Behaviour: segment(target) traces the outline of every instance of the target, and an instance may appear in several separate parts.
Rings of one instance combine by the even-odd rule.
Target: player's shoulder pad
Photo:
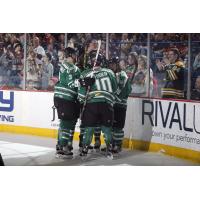
[[[92,70],[90,69],[85,69],[83,72],[82,70],[81,77],[85,77],[89,75],[91,72],[92,74]]]
[[[122,70],[120,73],[121,76],[127,78],[128,78],[128,76],[126,72]]]
[[[60,71],[62,73],[67,69],[65,65],[63,63],[59,63]]]
[[[80,70],[78,66],[74,65],[75,71],[76,72],[80,72]]]
[[[70,66],[71,68],[73,66],[74,68],[75,65],[67,63],[69,62],[64,61],[60,64],[60,68],[61,67],[64,69],[68,70]]]
[[[114,76],[115,76],[114,72],[110,69],[106,68],[102,68],[102,72],[103,71],[107,72],[113,75]]]

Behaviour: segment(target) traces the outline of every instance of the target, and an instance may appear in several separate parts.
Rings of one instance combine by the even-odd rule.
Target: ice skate
[[[114,154],[118,154],[122,151],[120,146],[115,145],[112,149],[112,153]]]
[[[69,146],[70,147],[61,147],[56,150],[56,158],[65,159],[72,159],[73,157],[73,152],[72,151],[73,147]]]
[[[83,161],[85,161],[87,159],[88,151],[88,147],[82,147],[82,151],[80,152],[80,156]]]
[[[113,156],[112,149],[111,148],[107,148],[106,151],[105,155],[107,159],[108,158],[109,160],[113,160]]]
[[[86,148],[88,148],[89,153],[93,153],[94,147],[91,145],[90,145]]]
[[[94,145],[94,149],[98,154],[100,151],[100,145],[96,144]]]

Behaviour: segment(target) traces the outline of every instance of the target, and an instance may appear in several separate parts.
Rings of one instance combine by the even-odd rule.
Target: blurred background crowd
[[[30,34],[0,33],[0,89],[17,89],[53,91],[55,83],[58,81],[59,71],[59,63],[63,62],[64,58],[64,48],[69,47],[77,49],[86,45],[88,46],[87,52],[94,45],[96,40],[102,39],[101,52],[109,59],[118,56],[120,60],[119,64],[121,69],[125,70],[130,78],[132,75],[131,66],[137,66],[137,70],[132,81],[132,96],[142,96],[161,97],[161,89],[164,84],[165,74],[161,69],[163,65],[168,64],[168,50],[173,47],[177,48],[180,53],[180,58],[185,66],[184,79],[185,99],[188,88],[188,75],[190,80],[191,90],[190,98],[196,100],[200,100],[200,34],[166,33],[153,33],[149,34],[143,33],[112,33],[108,34],[104,33],[70,33],[66,34],[62,33],[34,33]],[[138,81],[141,79],[141,71],[143,72],[142,81]]]

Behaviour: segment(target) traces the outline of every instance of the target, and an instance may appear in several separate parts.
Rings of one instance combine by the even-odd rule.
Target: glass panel
[[[132,89],[131,96],[147,96],[148,91],[148,86],[147,82],[148,80],[147,75],[148,77],[147,55],[147,34],[141,34],[125,33],[121,34],[117,33],[112,33],[110,34],[109,43],[109,58],[117,56],[120,58],[120,68],[126,72],[132,84]]]
[[[143,33],[109,33],[108,58],[119,56],[120,62],[120,68],[127,72],[132,84],[132,89],[131,96],[141,96],[146,97],[148,96],[164,98],[186,98],[188,66],[188,34],[167,33],[167,34],[158,33],[150,34],[150,46],[148,49],[147,41],[147,34]],[[64,58],[64,51],[65,45],[72,47],[78,50],[76,63],[80,68],[87,64],[87,56],[89,51],[97,48],[97,40],[102,39],[101,52],[106,55],[106,33],[78,33],[58,34],[50,33],[38,34],[34,33],[30,34],[26,34],[27,41],[26,60],[24,64],[24,54],[25,34],[1,33],[0,36],[0,88],[17,89],[23,89],[26,82],[26,90],[36,90],[53,91],[55,83],[58,81],[59,69],[59,63],[63,62]],[[199,70],[200,44],[200,34],[191,34],[191,63],[192,67],[191,76],[191,99],[198,99],[197,89],[198,85],[198,76],[200,76]],[[180,54],[179,61],[180,66],[174,67],[175,61],[169,61],[177,53],[169,51],[172,48],[176,48]],[[150,61],[147,57],[149,49],[150,55]],[[105,68],[109,62],[105,60]]]

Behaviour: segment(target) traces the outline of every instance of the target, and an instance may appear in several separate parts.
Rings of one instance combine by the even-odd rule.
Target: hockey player
[[[81,82],[81,86],[78,94],[80,102],[82,103],[85,101],[87,102],[85,107],[83,108],[82,119],[82,125],[84,128],[83,147],[82,151],[80,155],[83,156],[87,155],[88,151],[88,147],[90,146],[95,127],[101,127],[102,132],[104,133],[104,137],[107,148],[107,155],[112,157],[111,141],[112,133],[113,113],[114,115],[113,108],[113,103],[115,99],[115,93],[117,89],[117,84],[115,76],[113,72],[109,69],[101,68],[102,60],[102,56],[100,53],[97,58],[96,57],[97,51],[94,50],[89,53],[89,59],[91,62],[91,66],[96,66],[92,68],[94,69],[89,69],[83,72],[82,71],[80,82]]]
[[[91,40],[86,42],[85,45],[85,49],[83,46],[79,46],[78,49],[78,61],[77,66],[80,68],[81,72],[90,68],[90,69],[92,68],[92,64],[90,60],[89,59],[89,53],[92,51],[97,50],[97,40],[93,39]],[[95,150],[99,151],[100,150],[101,142],[100,138],[101,134],[101,127],[95,127],[94,132],[94,138],[95,142],[94,146],[90,145],[88,148],[91,150],[95,149]],[[79,144],[79,150],[81,151],[83,144],[83,138],[84,128],[82,127],[83,125],[80,126]],[[102,65],[101,67],[107,68],[108,66],[108,62],[104,55],[103,57],[102,55]],[[82,108],[82,105],[81,106]]]
[[[109,60],[109,68],[115,73],[117,81],[118,87],[116,94],[116,101],[114,105],[114,122],[112,128],[112,147],[113,153],[118,153],[121,151],[123,139],[124,137],[124,133],[123,129],[125,124],[126,115],[127,105],[127,100],[129,95],[131,91],[131,85],[130,80],[127,75],[124,71],[120,70],[119,63],[119,59],[118,57],[114,57]]]
[[[58,141],[56,147],[56,152],[58,156],[72,156],[73,154],[72,150],[73,148],[73,137],[76,123],[79,116],[80,109],[79,104],[78,100],[77,102],[78,87],[76,87],[76,82],[80,77],[80,71],[78,67],[74,65],[74,64],[76,57],[76,53],[74,49],[69,47],[65,49],[65,58],[64,63],[60,64],[59,79],[58,83],[55,85],[54,98],[54,104],[57,109],[58,115],[58,117],[60,120],[59,128],[58,133]]]

